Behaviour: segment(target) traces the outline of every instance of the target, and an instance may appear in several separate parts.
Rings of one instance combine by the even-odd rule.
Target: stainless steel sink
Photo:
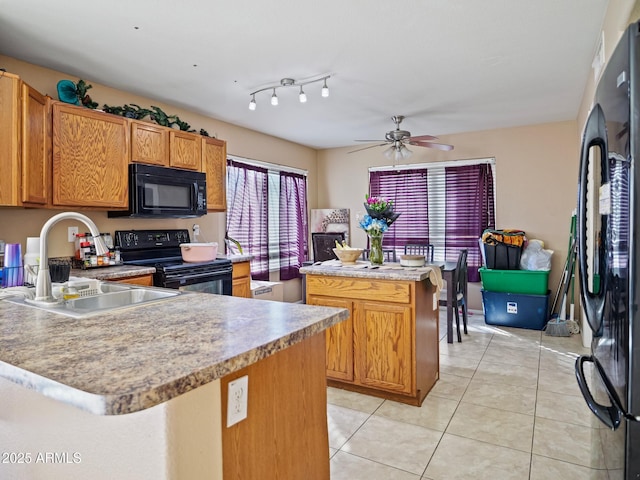
[[[20,297],[7,298],[5,301],[33,308],[37,308],[51,312],[76,318],[83,318],[100,313],[105,313],[122,308],[138,306],[172,298],[183,293],[181,291],[105,282],[101,282],[98,289],[100,293],[94,295],[76,298],[52,304],[33,303]]]

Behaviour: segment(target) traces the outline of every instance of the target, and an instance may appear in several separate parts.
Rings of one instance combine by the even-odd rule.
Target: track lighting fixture
[[[249,110],[255,110],[257,106],[255,98],[255,95],[263,91],[272,90],[271,100],[271,104],[275,106],[278,105],[278,97],[276,93],[276,89],[282,87],[299,87],[299,100],[302,104],[307,102],[307,96],[303,90],[303,86],[322,81],[324,82],[321,92],[321,96],[325,98],[329,96],[329,91],[326,80],[332,76],[328,75],[306,81],[302,81],[298,82],[291,78],[283,78],[278,85],[268,86],[250,93],[251,99],[249,105]]]

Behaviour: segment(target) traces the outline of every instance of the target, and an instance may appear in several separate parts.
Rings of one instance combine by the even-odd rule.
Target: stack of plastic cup
[[[5,247],[4,264],[4,268],[2,280],[2,287],[6,287],[23,286],[23,266],[22,259],[21,244],[6,244]]]

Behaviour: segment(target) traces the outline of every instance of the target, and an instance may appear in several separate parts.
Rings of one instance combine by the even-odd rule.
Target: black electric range
[[[166,230],[124,230],[115,232],[115,246],[119,248],[122,262],[129,265],[152,266],[156,268],[154,276],[154,286],[219,294],[231,295],[232,281],[232,263],[229,259],[221,258],[206,262],[184,262],[182,258],[180,244],[191,242],[188,229],[168,229]]]

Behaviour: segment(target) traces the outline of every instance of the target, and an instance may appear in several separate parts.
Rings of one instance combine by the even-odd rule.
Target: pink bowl
[[[182,257],[185,262],[207,262],[216,259],[218,250],[218,243],[214,242],[208,243],[188,243],[180,244]]]

